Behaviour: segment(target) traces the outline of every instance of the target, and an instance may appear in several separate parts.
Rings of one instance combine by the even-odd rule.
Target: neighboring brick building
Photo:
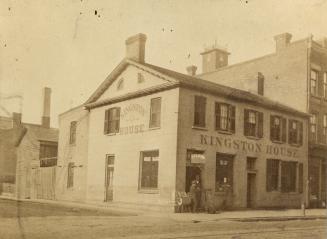
[[[2,118],[5,123],[0,124],[4,127],[0,131],[0,183],[1,187],[0,194],[11,196],[17,198],[35,198],[54,199],[55,174],[57,158],[58,129],[50,128],[50,94],[51,90],[45,87],[44,94],[44,104],[42,121],[41,125],[26,123],[21,122],[21,113],[13,113],[13,118]]]
[[[214,47],[201,54],[203,57],[203,73],[197,76],[203,79],[256,93],[259,86],[253,79],[258,77],[264,80],[264,95],[269,98],[277,101],[312,115],[310,120],[309,139],[309,185],[311,206],[324,206],[326,202],[326,188],[327,140],[327,38],[318,41],[314,41],[312,36],[304,39],[291,42],[292,35],[288,33],[285,33],[275,36],[276,46],[276,52],[262,57],[228,66],[228,52]]]
[[[299,207],[306,199],[305,191],[306,187],[308,154],[307,135],[308,114],[302,112],[255,94],[206,81],[194,76],[195,67],[188,67],[189,76],[149,64],[144,63],[145,35],[139,34],[126,40],[127,55],[83,105],[60,115],[60,126],[56,198],[92,202],[110,202],[148,207],[152,206],[166,210],[174,210],[176,192],[190,191],[190,182],[198,176],[202,186],[202,204],[209,192],[218,201],[234,208],[257,207]],[[287,127],[287,122],[294,127]]]

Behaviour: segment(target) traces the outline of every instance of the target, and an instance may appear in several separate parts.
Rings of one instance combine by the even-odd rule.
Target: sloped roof
[[[58,140],[59,130],[55,128],[47,128],[43,127],[40,125],[33,124],[23,123],[23,128],[24,126],[27,130],[27,132],[33,134],[37,140],[42,141],[48,141],[57,142]]]
[[[309,115],[305,113],[262,96],[245,91],[233,88],[227,86],[204,80],[195,76],[188,75],[164,68],[146,63],[141,63],[126,59],[123,60],[98,88],[85,104],[85,108],[94,108],[103,105],[123,100],[140,95],[149,94],[158,91],[158,87],[151,89],[147,89],[127,94],[124,96],[101,100],[102,101],[95,102],[100,96],[110,85],[114,79],[112,78],[122,72],[128,64],[134,65],[160,74],[176,80],[173,82],[165,84],[167,88],[176,87],[185,87],[207,92],[213,94],[222,96],[242,102],[256,105],[271,109],[299,115],[303,117],[308,117]],[[165,85],[159,87],[162,90],[166,90]]]

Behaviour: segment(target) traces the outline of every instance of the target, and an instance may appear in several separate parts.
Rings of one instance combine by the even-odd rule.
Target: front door
[[[254,207],[255,193],[255,182],[256,174],[252,173],[248,173],[247,176],[247,206],[248,208],[252,208]]]
[[[105,171],[105,200],[106,202],[114,200],[113,199],[113,183],[114,165],[114,161],[115,157],[112,155],[108,155],[106,156]]]

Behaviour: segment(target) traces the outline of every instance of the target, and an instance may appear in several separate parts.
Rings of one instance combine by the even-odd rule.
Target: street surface
[[[170,214],[165,215],[161,214],[141,215],[135,216],[122,213],[90,209],[71,208],[63,206],[31,202],[19,202],[0,199],[0,239],[56,239],[69,238],[87,239],[94,238],[98,239],[115,238],[199,238],[245,239],[252,238],[258,239],[271,238],[294,238],[298,239],[302,238],[311,239],[319,238],[323,239],[327,239],[327,227],[325,219],[296,220],[279,221],[275,220],[270,221],[260,220],[261,221],[241,220],[178,220]]]

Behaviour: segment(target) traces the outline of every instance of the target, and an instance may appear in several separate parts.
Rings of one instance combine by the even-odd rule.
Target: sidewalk
[[[229,211],[217,212],[216,214],[200,213],[182,213],[160,212],[138,208],[134,209],[123,207],[115,203],[106,203],[94,204],[77,202],[63,201],[39,199],[20,199],[16,201],[49,204],[72,208],[76,210],[81,209],[98,210],[102,210],[125,216],[139,216],[158,217],[167,218],[178,221],[193,222],[213,221],[224,220],[253,221],[259,221],[263,220],[267,221],[280,220],[278,221],[287,220],[295,220],[300,219],[304,220],[313,219],[327,219],[327,209],[306,209],[304,215],[301,209],[271,210],[251,210]],[[0,196],[0,199],[17,200],[13,198]]]

